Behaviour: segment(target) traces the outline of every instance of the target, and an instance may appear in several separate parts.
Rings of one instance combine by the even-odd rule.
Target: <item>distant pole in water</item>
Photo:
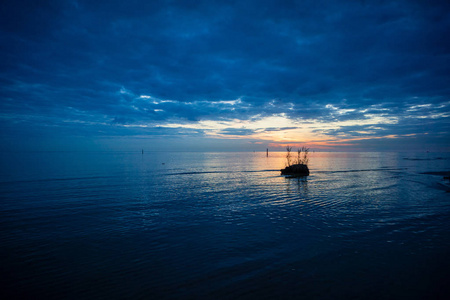
[[[144,154],[144,150],[142,148],[142,154]]]
[[[269,155],[269,151],[267,147],[266,152],[266,157],[270,156]]]

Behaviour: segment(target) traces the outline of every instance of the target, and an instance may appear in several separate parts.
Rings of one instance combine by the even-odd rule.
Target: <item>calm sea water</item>
[[[225,153],[104,153],[49,152],[45,153],[3,153],[1,158],[0,185],[0,233],[1,299],[31,298],[36,299],[447,299],[450,294],[450,195],[439,172],[450,172],[450,154],[429,153],[312,153],[310,160],[311,175],[306,179],[281,177],[279,170],[284,167],[284,153]]]

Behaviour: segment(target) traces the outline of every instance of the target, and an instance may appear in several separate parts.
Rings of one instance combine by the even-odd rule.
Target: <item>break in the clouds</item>
[[[89,140],[88,147],[106,140],[112,148],[161,145],[185,144],[195,150],[197,144],[202,149],[224,140],[236,150],[262,145],[308,144],[315,148],[376,150],[387,146],[400,150],[403,144],[415,149],[436,148],[450,150],[450,5],[448,1],[134,1],[2,1],[0,9],[0,119],[2,148],[42,140],[50,150],[61,139],[67,144]]]

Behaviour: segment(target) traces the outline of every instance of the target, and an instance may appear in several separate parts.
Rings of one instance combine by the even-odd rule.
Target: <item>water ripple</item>
[[[309,178],[287,178],[280,176],[278,169],[283,157],[268,158],[254,154],[227,155],[203,154],[187,154],[178,159],[168,155],[149,159],[129,154],[103,164],[101,168],[68,172],[59,177],[46,174],[31,180],[13,180],[1,182],[0,227],[2,267],[9,276],[4,281],[9,298],[38,296],[42,298],[72,298],[213,299],[338,298],[343,295],[373,295],[383,299],[382,292],[391,295],[391,286],[397,284],[414,287],[428,278],[442,281],[441,271],[449,268],[446,258],[450,248],[450,207],[448,193],[433,187],[436,177],[400,158],[373,155],[356,160],[354,154],[319,157],[313,161]],[[438,170],[439,165],[430,165],[429,169]],[[410,293],[407,298],[420,298]]]

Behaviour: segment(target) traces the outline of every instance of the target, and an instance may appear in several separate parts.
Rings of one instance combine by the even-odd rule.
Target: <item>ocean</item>
[[[315,152],[310,154],[310,176],[303,178],[287,178],[280,175],[280,169],[285,167],[285,153],[281,152],[237,152],[211,153],[185,152],[40,152],[0,153],[0,233],[1,299],[448,299],[450,295],[450,194],[443,177],[450,169],[450,153],[335,153]]]

